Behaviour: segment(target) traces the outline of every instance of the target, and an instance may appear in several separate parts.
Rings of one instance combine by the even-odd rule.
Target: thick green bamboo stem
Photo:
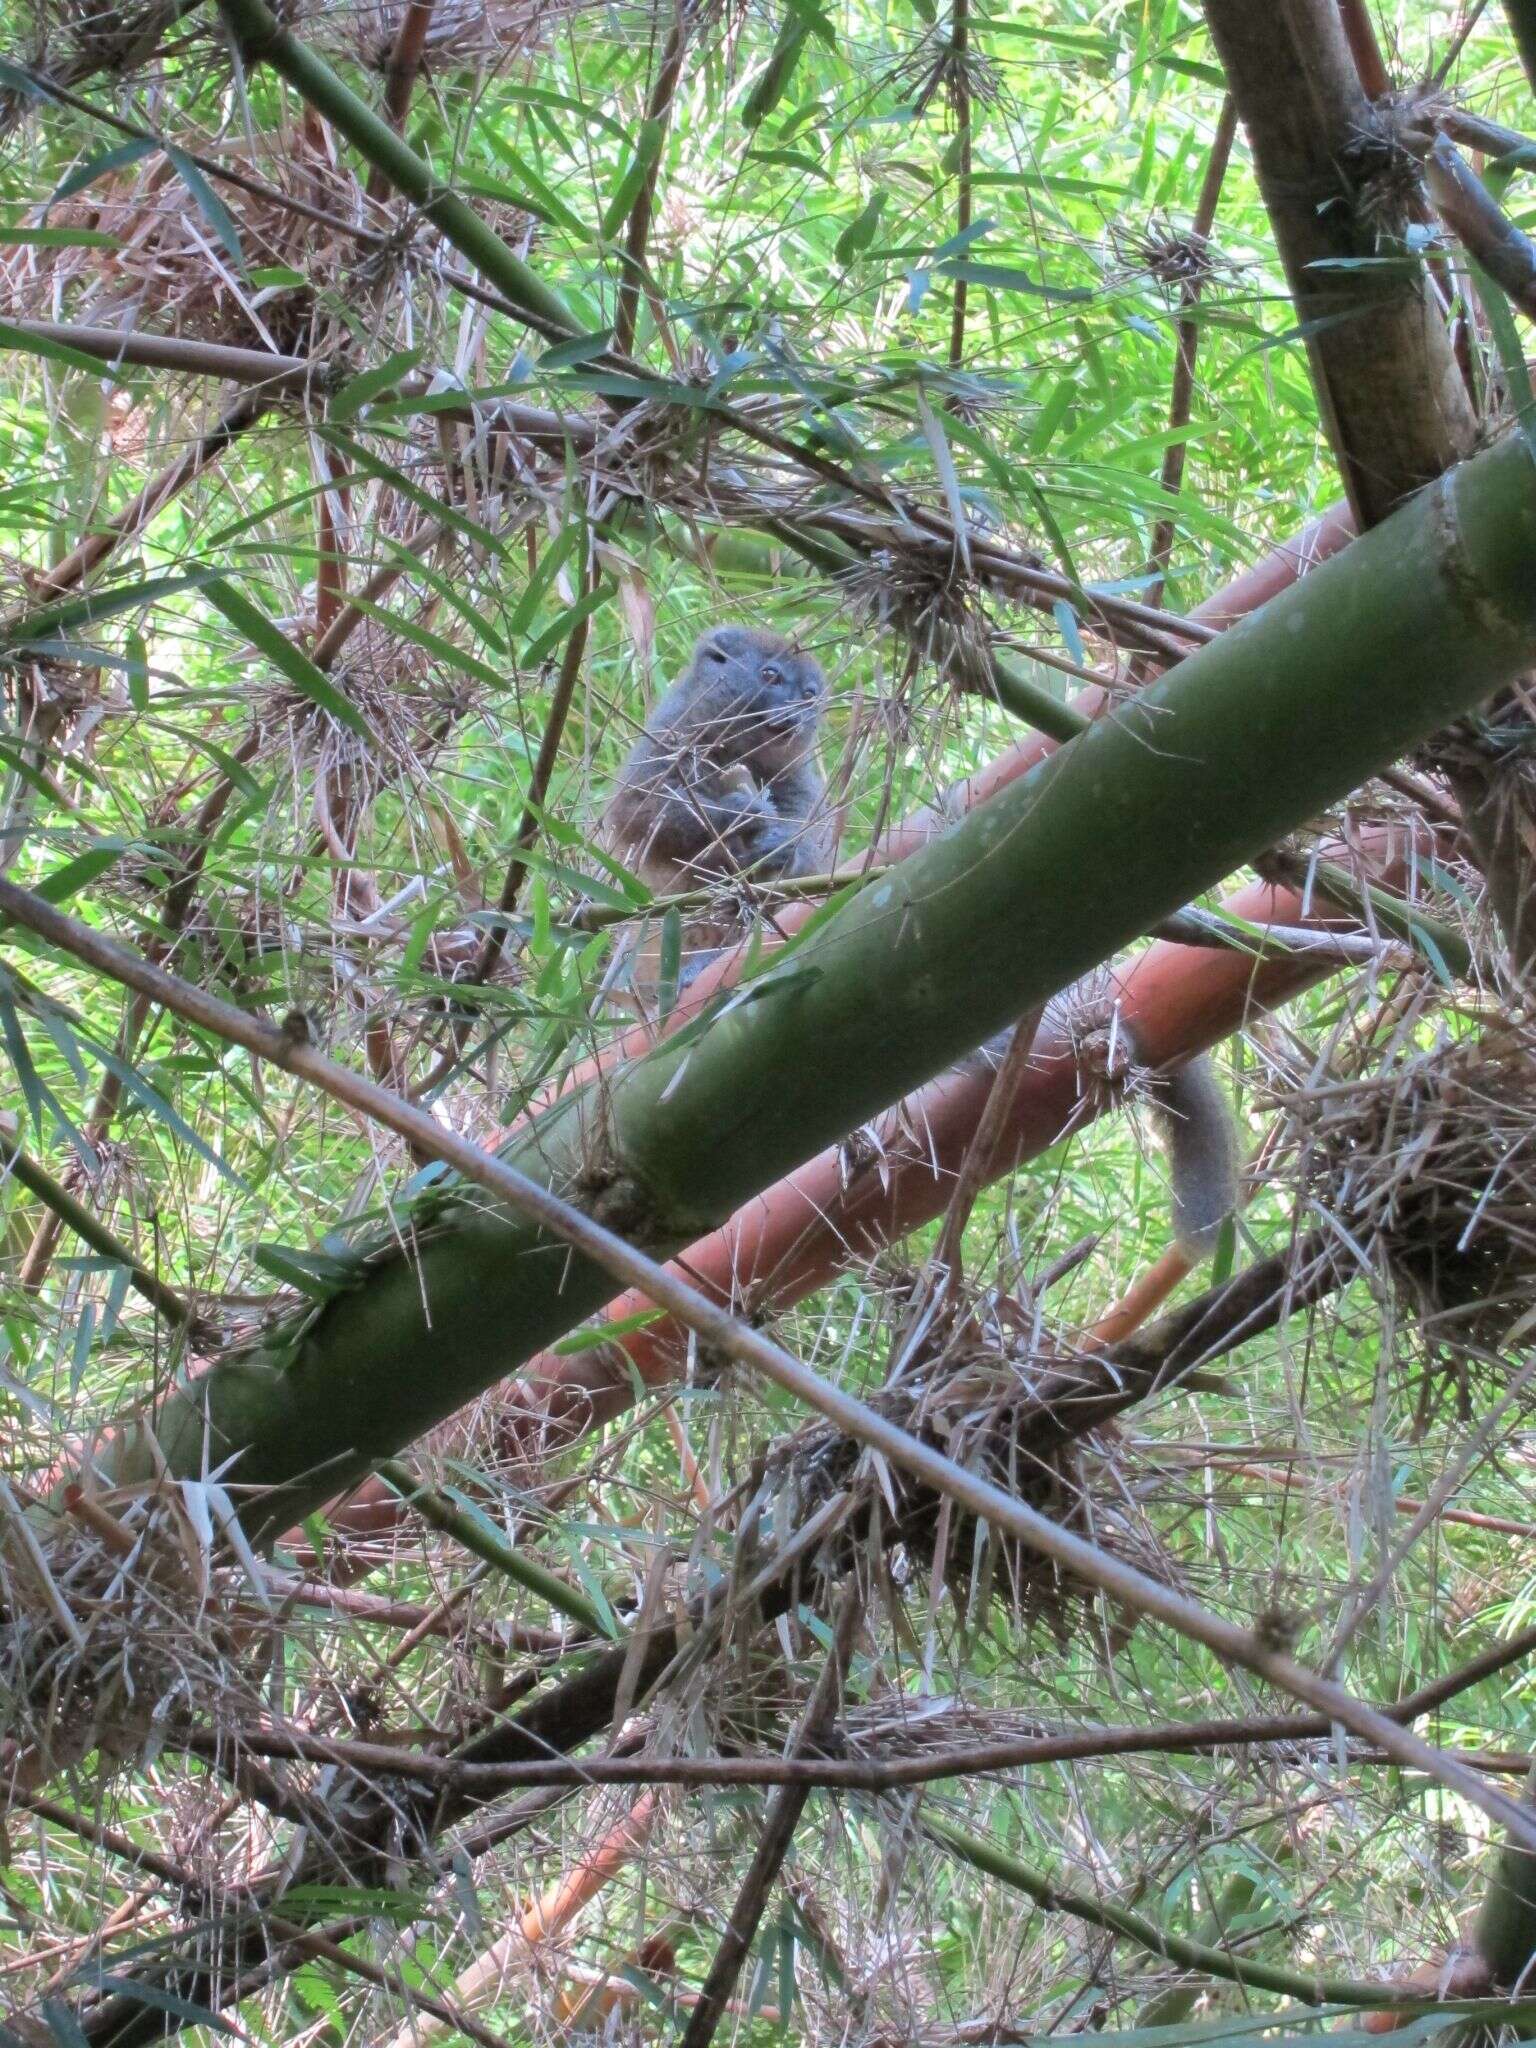
[[[931,1076],[1346,793],[1378,767],[1518,673],[1536,651],[1536,473],[1525,441],[1514,436],[1437,482],[1351,549],[1224,636],[853,899],[701,1026],[556,1106],[507,1148],[505,1160],[654,1255],[667,1255],[716,1227],[749,1196]],[[359,1257],[352,1283],[168,1398],[153,1423],[158,1451],[127,1430],[108,1457],[123,1477],[150,1477],[160,1456],[179,1474],[238,1453],[238,1482],[275,1490],[254,1521],[289,1525],[589,1315],[616,1291],[603,1269],[460,1183],[431,1192],[402,1251],[392,1235]]]

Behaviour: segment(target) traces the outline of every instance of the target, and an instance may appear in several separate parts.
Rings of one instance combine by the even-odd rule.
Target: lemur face
[[[704,680],[734,669],[744,709],[778,732],[786,735],[813,732],[819,720],[825,695],[825,679],[817,662],[778,636],[739,626],[722,626],[702,636],[695,648],[695,667]]]

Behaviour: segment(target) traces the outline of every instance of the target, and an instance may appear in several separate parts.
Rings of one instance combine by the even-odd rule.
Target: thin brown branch
[[[976,1199],[987,1180],[989,1164],[1005,1130],[1010,1127],[1018,1095],[1030,1064],[1044,1006],[1037,1006],[1016,1023],[994,1076],[992,1087],[965,1153],[945,1217],[934,1258],[947,1287],[956,1287],[962,1278],[962,1249],[964,1236]]]
[[[588,557],[577,585],[577,619],[567,637],[560,671],[552,694],[511,857],[496,907],[498,920],[491,925],[467,979],[472,983],[484,983],[494,971],[504,947],[510,918],[515,913],[528,870],[528,856],[537,842],[542,814],[585,655],[591,618],[586,602],[596,589],[597,569],[588,541]]]
[[[266,411],[269,400],[256,392],[237,398],[214,424],[157,477],[151,479],[110,523],[90,534],[38,581],[38,595],[52,599],[63,596],[87,579],[122,544],[135,538],[161,509],[188,486]]]
[[[647,101],[639,146],[650,151],[649,160],[626,223],[614,329],[614,349],[626,357],[633,348],[647,247],[664,142],[686,54],[695,0],[677,0],[663,52]]]
[[[397,130],[403,128],[416,78],[421,65],[427,34],[434,11],[435,0],[407,0],[385,70],[384,114]]]
[[[179,937],[191,912],[197,881],[204,867],[214,831],[238,788],[233,778],[222,774],[188,823],[180,871],[166,892],[161,921],[161,935],[152,942],[157,957],[167,960],[173,957]],[[23,1257],[17,1276],[21,1288],[35,1293],[47,1275],[64,1225],[56,1209],[50,1207],[41,1219]],[[110,1067],[103,1074],[84,1129],[87,1142],[94,1146],[105,1137],[116,1114],[123,1086],[119,1073]],[[115,1049],[119,1062],[129,1062],[153,1004],[137,994],[128,1004]],[[242,768],[255,754],[260,743],[259,728],[252,727],[231,757]]]
[[[770,1804],[756,1848],[682,2041],[681,2048],[708,2048],[729,2002],[809,1795],[810,1786],[802,1781],[782,1784]],[[801,1759],[824,1744],[838,1712],[864,1607],[863,1588],[855,1581],[845,1589],[835,1629],[833,1646],[823,1666],[790,1752],[791,1759]]]
[[[1196,267],[1181,287],[1182,313],[1176,327],[1176,356],[1169,411],[1170,440],[1164,452],[1160,482],[1165,499],[1176,499],[1181,490],[1189,450],[1185,432],[1191,421],[1200,328],[1197,311],[1204,283],[1203,265],[1236,132],[1236,104],[1230,93],[1223,99],[1189,238]],[[1159,515],[1148,559],[1157,579],[1148,593],[1148,603],[1161,604],[1177,526],[1171,508]]]
[[[1133,1726],[1099,1725],[926,1750],[904,1756],[657,1756],[612,1754],[587,1758],[531,1756],[508,1762],[472,1762],[362,1741],[338,1740],[294,1730],[242,1730],[241,1745],[266,1758],[350,1769],[361,1779],[391,1772],[477,1803],[514,1788],[654,1784],[737,1786],[793,1784],[876,1794],[958,1777],[997,1773],[1049,1763],[1141,1755],[1196,1755],[1278,1744],[1295,1745],[1329,1739],[1333,1727],[1325,1715],[1276,1714]],[[1436,1711],[1455,1697],[1536,1652],[1535,1625],[1493,1645],[1457,1669],[1380,1708],[1380,1712],[1403,1725]],[[1516,1775],[1526,1761],[1519,1753],[1463,1752],[1474,1767],[1493,1774]],[[194,1755],[213,1755],[226,1737],[192,1732],[172,1738],[172,1746]],[[1392,1760],[1369,1747],[1350,1751],[1353,1760],[1372,1763]]]

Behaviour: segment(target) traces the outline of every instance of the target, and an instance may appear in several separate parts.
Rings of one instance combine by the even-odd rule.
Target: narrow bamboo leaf
[[[208,2026],[221,2033],[238,2035],[241,2031],[235,2024],[203,2005],[182,1998],[151,1983],[110,1971],[90,1972],[87,1980],[95,1987],[111,1990],[147,2007],[173,2015],[195,2025]]]
[[[413,551],[391,537],[382,537],[389,551],[408,564],[413,579],[424,583],[464,620],[472,631],[498,654],[510,660],[511,648],[498,629],[475,608],[453,581],[423,559],[419,551]]]
[[[983,216],[927,253],[935,260],[952,259],[960,256],[976,242],[982,239],[997,226],[996,220],[988,216]]]
[[[1153,60],[1160,68],[1193,79],[1220,91],[1226,88],[1226,74],[1218,67],[1171,55],[1159,55]]]
[[[613,880],[622,894],[623,901],[630,907],[644,908],[652,901],[653,893],[642,881],[591,837],[566,820],[533,803],[525,794],[524,802],[538,822],[545,838],[558,845],[580,849],[583,855],[601,867]]]
[[[306,1884],[295,1886],[283,1893],[285,1916],[298,1920],[325,1918],[362,1913],[407,1925],[413,1920],[432,1913],[431,1895],[421,1889],[405,1885],[398,1889],[337,1885]],[[297,1908],[313,1909],[307,1913]]]
[[[1059,302],[1088,302],[1097,296],[1092,288],[1050,284],[1033,278],[1022,267],[976,262],[962,259],[945,263],[939,267],[946,276],[988,288],[1019,293]]]
[[[659,158],[666,133],[666,122],[652,118],[642,121],[635,150],[604,211],[600,228],[602,237],[609,240],[616,236]]]
[[[50,2032],[62,2048],[89,2048],[87,2037],[75,2016],[68,2006],[56,1998],[48,1997],[41,2000],[41,2008]]]
[[[675,1006],[679,989],[682,951],[682,920],[674,905],[664,913],[661,923],[657,1002],[659,1014],[665,1018]]]
[[[537,360],[540,370],[555,371],[579,366],[602,354],[612,340],[612,328],[604,328],[557,344],[546,349]]]
[[[193,729],[166,720],[156,722],[213,762],[241,794],[252,799],[262,797],[264,787],[232,753]]]
[[[0,86],[33,101],[57,105],[57,99],[42,83],[20,67],[6,59],[0,57]]]
[[[762,73],[749,94],[742,113],[743,124],[750,129],[761,124],[779,103],[789,86],[810,32],[809,26],[787,7],[774,48]]]
[[[834,252],[838,263],[846,268],[859,253],[869,247],[875,237],[886,194],[880,189],[871,194],[857,215],[846,225],[837,238]]]
[[[623,124],[600,107],[589,104],[571,94],[540,86],[522,84],[502,86],[503,97],[510,103],[574,113],[583,121],[596,127],[616,141],[625,149],[632,147],[632,136]]]
[[[116,838],[101,840],[87,851],[52,871],[35,885],[35,892],[46,901],[57,904],[64,902],[79,889],[116,863],[126,849],[126,842]]]
[[[417,349],[393,353],[387,360],[371,369],[359,373],[345,383],[331,401],[329,410],[332,420],[347,421],[353,419],[374,398],[398,385],[423,359],[423,350]]]
[[[116,249],[121,247],[120,238],[106,231],[80,228],[28,227],[0,226],[0,245],[29,246],[52,248],[81,247]]]
[[[494,126],[486,124],[481,131],[492,150],[518,181],[514,189],[495,184],[488,187],[488,195],[506,199],[565,231],[582,244],[591,240],[588,227],[515,149],[496,133]],[[466,181],[470,190],[475,181]]]
[[[14,1004],[5,990],[0,988],[0,1031],[35,1129],[40,1136],[43,1128],[43,1106],[49,1099],[49,1094],[37,1073]]]
[[[542,874],[569,888],[576,894],[614,909],[627,911],[634,907],[631,899],[619,889],[570,865],[553,859],[537,848],[516,849],[509,857],[509,864],[525,865],[533,873]],[[501,914],[491,908],[473,912],[471,921],[488,924],[498,922]]]
[[[215,572],[197,571],[190,574],[154,577],[113,585],[39,609],[16,623],[6,634],[6,644],[18,647],[33,647],[43,637],[71,631],[78,627],[93,626],[126,611],[144,609],[169,597],[205,587]]]
[[[591,1349],[600,1348],[612,1341],[645,1327],[662,1318],[664,1311],[652,1308],[590,1328],[575,1332],[557,1341],[551,1348],[556,1355],[572,1355]]]
[[[355,1267],[321,1253],[274,1243],[258,1243],[251,1251],[252,1262],[264,1271],[313,1299],[324,1301],[330,1299],[340,1283],[355,1278]]]
[[[607,604],[612,594],[610,586],[604,585],[591,592],[560,614],[550,625],[529,644],[523,656],[523,666],[534,670],[550,654],[565,643],[577,626]]]
[[[243,276],[246,269],[244,253],[234,220],[196,164],[179,148],[167,142],[163,145],[165,154],[188,189],[200,213],[230,256],[238,272]]]
[[[1510,403],[1526,441],[1536,456],[1536,393],[1533,388],[1521,331],[1515,320],[1507,296],[1482,267],[1469,257],[1468,261],[1495,344]]]
[[[504,538],[421,486],[396,466],[372,454],[355,441],[345,429],[327,424],[321,431],[321,438],[344,453],[359,475],[386,482],[403,497],[437,521],[485,548],[492,555],[499,558],[507,552]]]
[[[817,35],[833,53],[837,50],[837,35],[833,23],[815,0],[787,0],[789,10],[808,31]]]
[[[212,1147],[201,1138],[139,1070],[99,1044],[95,1049],[98,1057],[106,1067],[118,1077],[123,1087],[139,1101],[149,1113],[167,1126],[175,1136],[188,1145],[234,1187],[244,1193],[249,1192],[245,1182]]]
[[[131,631],[126,635],[125,644],[128,662],[128,684],[131,704],[136,712],[143,714],[149,710],[149,676],[147,643],[139,632]]]
[[[920,383],[915,393],[918,416],[943,492],[963,564],[968,573],[971,567],[967,515],[951,450],[942,428]]]
[[[370,737],[368,725],[358,711],[309,657],[294,645],[258,607],[221,577],[212,577],[205,586],[209,600],[293,685],[329,714],[365,739]]]
[[[746,161],[780,166],[798,171],[829,184],[835,181],[825,165],[802,151],[773,148],[751,148],[746,153]]]
[[[393,613],[359,595],[351,600],[364,615],[375,619],[392,633],[427,652],[439,661],[465,675],[473,677],[499,693],[508,681],[504,671],[499,671],[440,635],[414,621]]]
[[[44,209],[45,213],[55,205],[83,190],[100,178],[143,159],[158,150],[159,144],[148,136],[129,140],[98,153],[69,172],[55,188]]]

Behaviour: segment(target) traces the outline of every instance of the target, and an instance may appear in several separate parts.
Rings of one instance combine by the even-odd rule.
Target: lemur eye
[[[718,645],[710,645],[705,650],[707,657],[714,662],[725,665],[728,659],[727,655]]]
[[[761,672],[763,681],[771,686],[779,683],[782,679],[782,671],[776,666],[772,664],[765,664]]]

